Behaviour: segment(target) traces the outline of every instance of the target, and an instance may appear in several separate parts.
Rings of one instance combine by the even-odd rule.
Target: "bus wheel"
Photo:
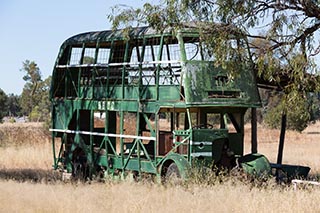
[[[74,180],[80,180],[85,181],[89,176],[89,167],[87,162],[87,158],[84,152],[80,149],[76,149],[73,153],[72,165],[72,176]]]
[[[167,169],[165,177],[166,181],[167,182],[171,182],[176,183],[180,182],[181,178],[180,173],[178,167],[175,163],[171,163]]]

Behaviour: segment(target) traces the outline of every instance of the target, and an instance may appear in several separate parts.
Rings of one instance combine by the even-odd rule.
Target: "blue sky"
[[[23,87],[25,83],[22,78],[24,74],[20,69],[22,68],[22,62],[28,59],[36,62],[41,71],[43,79],[47,78],[51,74],[56,57],[60,46],[64,40],[73,35],[83,32],[110,29],[111,25],[106,17],[111,11],[111,7],[117,4],[125,4],[129,6],[138,7],[142,6],[146,2],[154,2],[156,1],[136,0],[93,0],[89,1],[85,0],[57,0],[53,1],[33,0],[0,0],[0,44],[1,48],[0,57],[0,88],[6,93],[21,94]]]

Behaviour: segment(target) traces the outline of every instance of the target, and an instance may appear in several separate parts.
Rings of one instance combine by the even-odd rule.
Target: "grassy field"
[[[251,183],[240,181],[234,178],[226,178],[222,183],[202,184],[188,183],[181,186],[171,185],[162,185],[142,182],[134,183],[129,182],[85,183],[65,183],[61,181],[59,175],[51,170],[52,160],[50,137],[42,129],[41,124],[0,124],[0,212],[129,212],[253,212],[319,212],[320,188],[309,187],[295,191],[292,186],[278,186],[272,180],[263,186],[255,186]],[[303,133],[287,131],[284,158],[284,163],[304,165],[311,166],[311,176],[320,176],[320,148],[319,144],[320,134],[320,123],[316,123],[306,129]],[[279,132],[275,130],[268,130],[259,125],[259,151],[267,156],[273,163],[276,159],[277,153]],[[247,129],[245,152],[250,152],[249,136],[251,130]]]
[[[312,189],[295,191],[290,188],[286,188],[282,189],[270,187],[262,189],[258,188],[252,188],[244,184],[228,182],[223,184],[210,186],[189,185],[188,187],[152,185],[148,184],[123,182],[119,183],[93,184],[44,184],[20,183],[13,181],[0,181],[0,195],[1,207],[0,211],[7,212],[118,212],[315,212],[319,211],[320,190]]]

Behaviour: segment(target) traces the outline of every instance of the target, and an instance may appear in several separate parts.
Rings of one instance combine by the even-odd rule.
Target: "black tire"
[[[73,175],[73,179],[76,180],[85,181],[88,177],[88,168],[85,164],[77,163],[73,163],[73,169],[72,173]]]
[[[181,176],[177,165],[175,163],[171,163],[167,169],[165,177],[166,181],[174,181],[174,182],[178,180],[181,180]]]
[[[81,149],[77,149],[73,152],[72,167],[72,176],[74,180],[86,181],[89,176],[89,166],[87,160],[87,158],[84,153]]]

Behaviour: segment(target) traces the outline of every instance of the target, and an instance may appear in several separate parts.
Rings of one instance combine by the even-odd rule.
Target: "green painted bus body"
[[[129,172],[154,174],[158,177],[165,174],[170,164],[175,163],[181,176],[185,177],[194,160],[203,161],[227,168],[232,159],[243,155],[244,133],[244,114],[248,108],[260,107],[260,100],[254,76],[249,65],[239,65],[238,74],[231,78],[227,70],[214,66],[214,60],[205,60],[205,47],[199,38],[199,33],[192,28],[186,28],[174,33],[168,28],[161,34],[148,27],[133,28],[127,36],[122,30],[83,33],[70,38],[62,44],[53,72],[50,98],[52,103],[52,135],[54,162],[54,169],[60,169],[76,175],[77,171],[91,175],[101,172],[105,174],[125,176]]]

